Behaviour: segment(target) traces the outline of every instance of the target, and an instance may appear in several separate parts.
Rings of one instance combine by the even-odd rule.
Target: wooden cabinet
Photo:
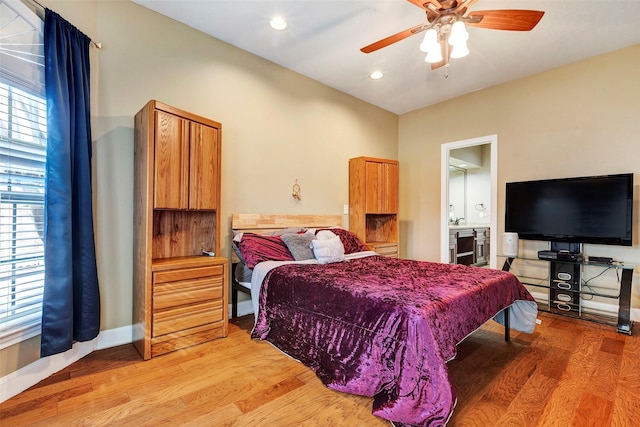
[[[133,343],[144,359],[227,335],[227,307],[228,259],[221,257],[202,256],[203,251],[220,253],[220,217],[219,213],[220,187],[221,129],[220,123],[183,111],[156,101],[151,101],[135,115],[134,180],[134,265],[133,290]]]
[[[397,162],[393,163],[386,161],[365,161],[365,176],[364,178],[366,187],[365,194],[366,214],[397,214],[398,208],[398,166]]]
[[[482,266],[488,264],[490,252],[490,228],[479,227],[481,228],[449,228],[449,252],[450,250],[449,262],[458,264]]]
[[[218,143],[219,129],[208,125],[191,121],[162,110],[155,110],[155,122],[154,185],[154,207],[158,209],[216,209],[218,201]]]
[[[350,230],[356,234],[368,248],[386,256],[398,257],[398,218],[399,166],[398,161],[366,157],[350,158],[349,167],[349,214]]]

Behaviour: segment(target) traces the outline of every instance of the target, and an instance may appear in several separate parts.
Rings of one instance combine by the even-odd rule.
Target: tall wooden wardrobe
[[[134,183],[133,343],[145,360],[158,355],[228,335],[228,259],[216,255],[220,253],[220,208],[221,124],[153,100],[145,105],[135,116]]]
[[[373,250],[385,256],[398,257],[399,233],[398,221],[399,161],[367,157],[350,158],[349,165],[349,229],[358,236],[369,250]]]

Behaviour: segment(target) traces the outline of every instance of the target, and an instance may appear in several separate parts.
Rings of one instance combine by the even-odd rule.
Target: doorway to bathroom
[[[497,261],[495,250],[491,250],[491,240],[496,241],[497,224],[497,134],[441,144],[441,262],[446,263],[455,262],[480,264],[485,258],[491,268],[495,268]],[[473,246],[466,244],[456,248],[456,235],[465,236],[469,234],[473,235]],[[467,251],[462,253],[458,249]]]

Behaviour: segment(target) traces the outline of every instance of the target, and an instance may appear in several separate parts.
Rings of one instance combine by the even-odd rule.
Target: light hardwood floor
[[[391,424],[370,414],[372,399],[339,393],[326,389],[310,370],[279,352],[266,342],[252,341],[248,335],[254,319],[250,316],[231,323],[228,337],[144,361],[140,358],[131,344],[95,352],[24,392],[0,405],[1,426],[221,426],[387,426]],[[510,343],[504,341],[502,327],[490,321],[459,345],[458,355],[448,366],[459,401],[448,426],[640,426],[640,328],[633,328],[634,336],[618,335],[613,327],[541,313],[542,323],[532,335],[514,332]]]

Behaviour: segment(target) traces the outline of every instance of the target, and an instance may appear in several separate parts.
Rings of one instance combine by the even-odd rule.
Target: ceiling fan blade
[[[411,3],[423,9],[429,10],[439,15],[445,13],[456,13],[461,9],[470,7],[479,0],[410,0],[406,0]]]
[[[427,4],[430,2],[426,0],[406,0],[413,4],[423,9],[427,9],[426,8],[425,4]]]
[[[464,9],[467,9],[477,2],[479,0],[463,0],[465,1],[460,1],[452,13],[457,13]],[[464,14],[464,11],[461,13]]]
[[[370,53],[385,47],[409,37],[415,34],[417,34],[423,31],[427,28],[428,24],[421,24],[416,26],[380,40],[376,42],[364,47],[360,49],[363,53]]]
[[[413,4],[423,9],[427,9],[429,4],[433,4],[433,6],[437,9],[443,9],[443,7],[441,3],[437,0],[406,0]]]
[[[466,22],[466,25],[481,28],[502,30],[519,31],[529,31],[533,29],[544,15],[544,11],[524,10],[486,10],[484,11],[473,11],[469,13],[468,18],[475,18],[482,17],[481,21],[476,23],[472,22]]]

